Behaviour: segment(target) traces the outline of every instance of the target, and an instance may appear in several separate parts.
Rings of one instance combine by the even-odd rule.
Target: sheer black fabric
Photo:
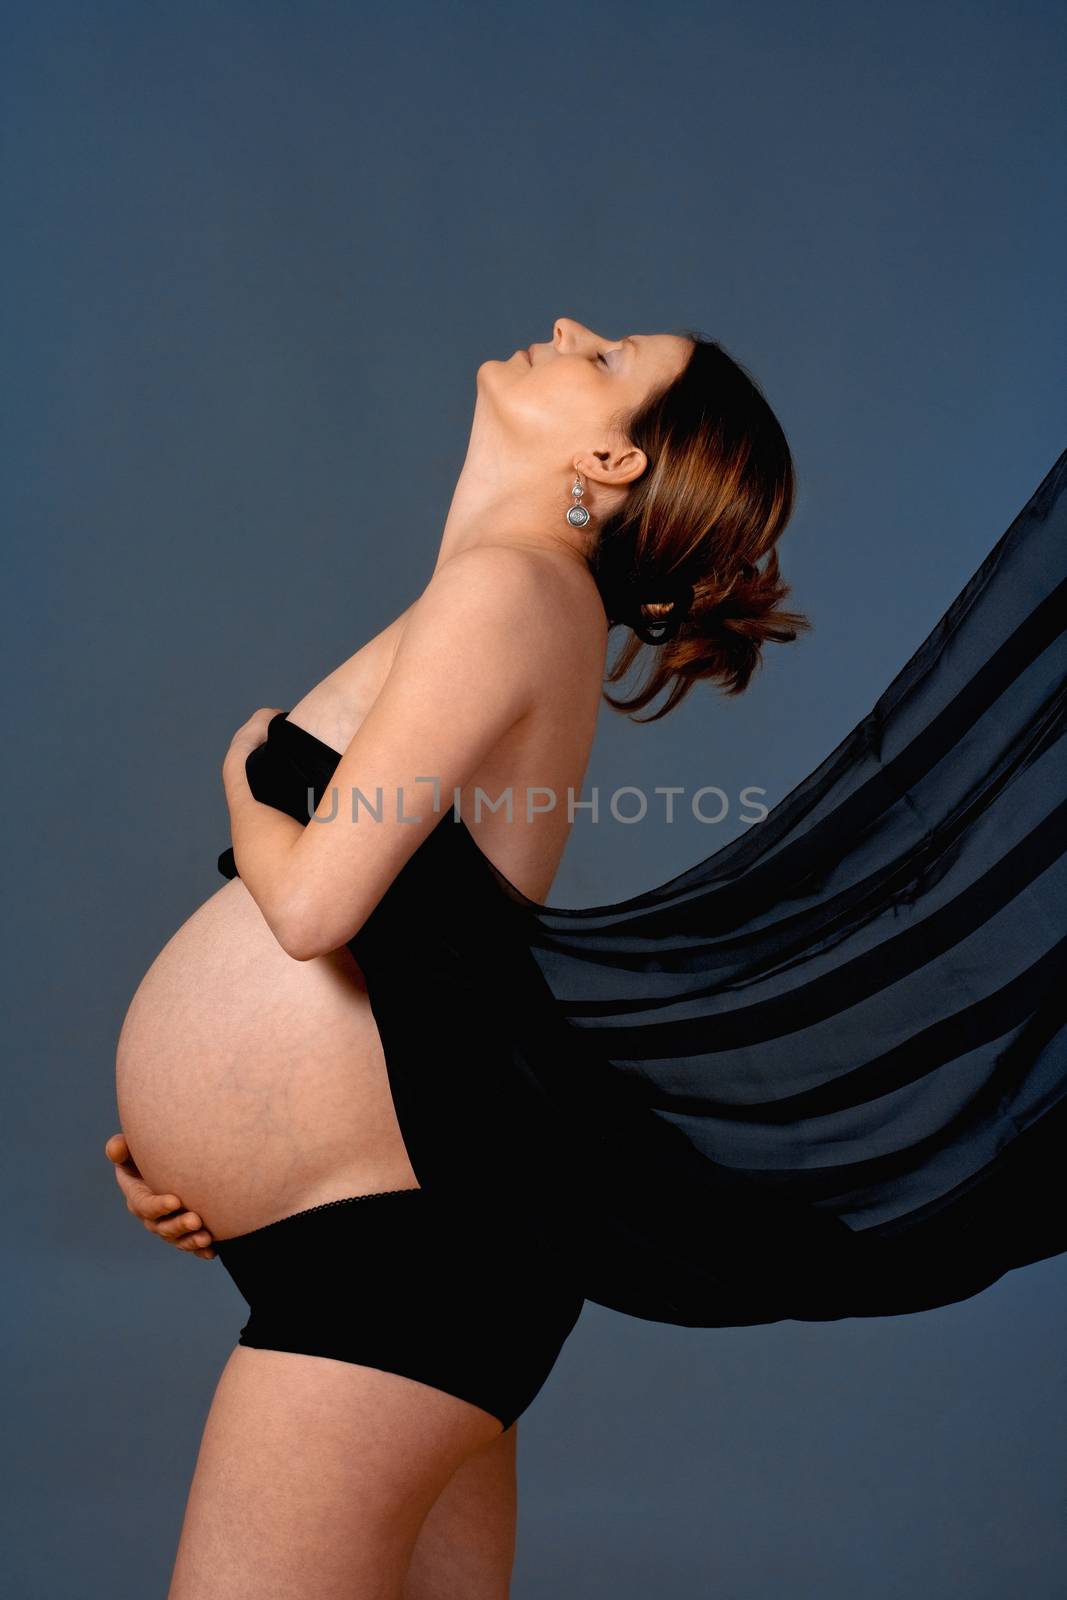
[[[351,943],[380,1029],[398,1121],[420,1184],[467,1191],[538,1234],[587,1298],[639,1317],[704,1327],[908,1312],[967,1298],[1017,1267],[1067,1250],[1064,1162],[1067,1155],[1067,763],[1064,746],[1067,590],[1067,451],[864,720],[750,832],[663,884],[616,904],[567,909],[528,901],[485,857],[464,824],[445,811]],[[340,754],[279,714],[246,766],[254,796],[305,821],[328,787]],[[232,849],[218,867],[235,876]]]

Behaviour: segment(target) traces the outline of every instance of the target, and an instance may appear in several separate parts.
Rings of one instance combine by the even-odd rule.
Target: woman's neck
[[[587,564],[595,539],[588,531],[572,528],[565,519],[573,476],[565,483],[568,470],[522,459],[501,440],[487,437],[485,431],[474,427],[444,526],[434,570],[459,552],[484,544],[504,544],[562,552]],[[589,526],[596,527],[595,517]]]

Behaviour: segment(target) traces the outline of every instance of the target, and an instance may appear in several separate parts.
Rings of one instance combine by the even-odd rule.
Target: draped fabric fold
[[[572,909],[530,902],[493,865],[448,811],[406,864],[352,943],[381,1033],[398,1121],[420,1184],[451,1187],[512,1214],[548,1244],[588,1298],[636,1316],[705,1327],[912,1311],[968,1297],[1015,1267],[1067,1250],[1063,1176],[1067,1144],[1067,745],[1067,451],[862,722],[758,825],[669,881],[620,902]],[[247,766],[254,795],[304,820],[327,787],[340,755],[279,714]],[[237,872],[229,850],[219,870]]]

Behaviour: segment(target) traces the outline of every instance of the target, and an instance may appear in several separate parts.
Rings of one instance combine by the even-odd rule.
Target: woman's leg
[[[432,1507],[418,1534],[403,1590],[403,1600],[507,1600],[515,1553],[517,1501],[517,1422],[469,1457],[455,1472]]]
[[[223,1369],[206,1423],[184,1519],[168,1600],[403,1600],[405,1580],[419,1530],[449,1482],[468,1459],[502,1434],[500,1420],[472,1403],[411,1378],[347,1361],[268,1349],[236,1347]]]

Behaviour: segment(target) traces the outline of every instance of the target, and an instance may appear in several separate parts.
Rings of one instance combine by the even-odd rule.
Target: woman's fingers
[[[108,1140],[105,1150],[115,1166],[115,1176],[130,1209],[145,1218],[154,1220],[181,1209],[181,1200],[174,1194],[156,1195],[144,1180],[130,1156],[125,1138],[121,1133]]]
[[[178,1210],[156,1220],[156,1231],[163,1237],[173,1240],[186,1234],[194,1232],[201,1227],[201,1220],[196,1213]]]
[[[214,1259],[216,1252],[212,1245],[212,1236],[209,1230],[201,1228],[198,1222],[190,1226],[187,1221],[188,1214],[170,1222],[170,1232],[163,1232],[168,1223],[157,1223],[145,1218],[143,1222],[146,1229],[156,1234],[185,1252],[195,1254],[205,1259]]]
[[[202,1228],[202,1222],[197,1213],[179,1210],[174,1215],[164,1217],[156,1222],[156,1231],[164,1238],[174,1241],[186,1235],[195,1233]],[[202,1239],[201,1243],[208,1241]]]
[[[146,1228],[181,1249],[211,1260],[215,1255],[210,1231],[203,1228],[202,1220],[197,1213],[184,1210],[179,1197],[172,1194],[156,1195],[144,1180],[132,1159],[125,1136],[121,1132],[111,1136],[106,1143],[105,1152],[114,1165],[116,1179],[126,1199],[128,1210],[141,1217]]]
[[[204,1229],[195,1214],[181,1212],[177,1217],[165,1219],[161,1222],[155,1222],[147,1218],[143,1219],[145,1227],[167,1241],[186,1249],[192,1249],[209,1245],[212,1241],[212,1236],[209,1230]]]
[[[117,1162],[129,1159],[129,1149],[124,1135],[120,1132],[110,1136],[105,1145],[105,1152],[110,1160]]]
[[[132,1162],[123,1162],[116,1165],[115,1173],[116,1179],[126,1199],[128,1208],[147,1220],[154,1221],[182,1209],[180,1199],[174,1194],[156,1195],[145,1182]]]

